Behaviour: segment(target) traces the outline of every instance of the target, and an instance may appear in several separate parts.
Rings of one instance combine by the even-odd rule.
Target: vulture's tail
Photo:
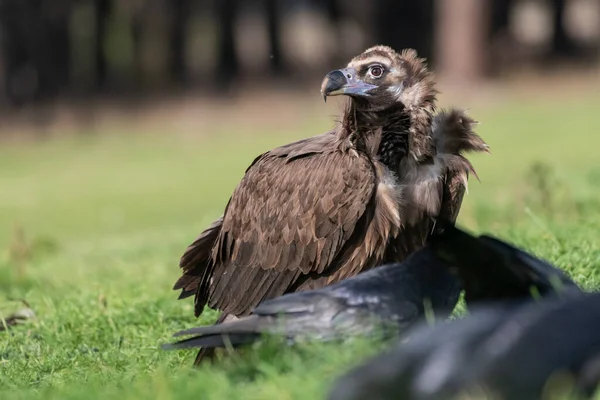
[[[226,314],[222,314],[214,325],[203,326],[180,331],[174,334],[174,337],[187,336],[191,337],[172,343],[165,344],[161,347],[166,350],[197,348],[201,348],[193,365],[198,365],[205,361],[213,361],[216,349],[228,347],[236,348],[236,347],[252,343],[260,337],[262,328],[265,321],[256,315],[252,315],[230,322],[225,322],[230,316]]]
[[[450,222],[440,220],[436,222],[436,232],[431,239],[431,244],[439,257],[451,265],[457,272],[463,282],[467,299],[488,300],[519,298],[531,295],[531,288],[535,286],[541,295],[555,292],[565,287],[579,289],[575,284],[564,272],[545,261],[538,258],[512,245],[493,237],[485,235],[476,237],[456,227]]]
[[[222,224],[223,216],[211,223],[209,227],[202,232],[199,236],[192,244],[188,246],[179,263],[183,273],[173,287],[173,291],[181,289],[180,300],[191,296],[197,294],[200,289],[209,282],[211,275],[211,268],[210,261],[211,251],[220,231]],[[204,304],[196,306],[196,316],[198,316]],[[204,299],[202,303],[206,303]]]

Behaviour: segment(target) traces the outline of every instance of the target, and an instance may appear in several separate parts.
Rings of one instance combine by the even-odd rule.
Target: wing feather
[[[372,163],[366,156],[342,152],[332,145],[337,138],[329,133],[296,144],[305,148],[305,153],[289,145],[264,154],[256,160],[233,193],[225,213],[213,257],[216,261],[208,301],[208,306],[236,315],[247,313],[266,296],[281,295],[287,292],[299,275],[323,272],[338,256],[345,242],[351,237],[356,225],[372,199],[377,179]]]
[[[180,266],[184,272],[175,284],[173,290],[181,289],[180,299],[188,297],[195,294],[199,287],[207,287],[212,273],[212,268],[211,251],[220,231],[223,219],[222,215],[199,235],[199,236],[186,250],[180,260]]]

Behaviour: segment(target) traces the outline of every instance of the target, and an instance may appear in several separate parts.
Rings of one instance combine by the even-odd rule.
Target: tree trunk
[[[71,67],[71,41],[69,27],[70,10],[67,9],[58,19],[54,21],[50,27],[51,31],[50,33],[51,41],[50,48],[52,49],[49,58],[53,67],[52,76],[52,80],[55,81],[54,85],[56,89],[60,90],[68,87],[69,83]]]
[[[269,46],[269,62],[272,74],[281,75],[284,71],[284,63],[282,57],[280,38],[280,21],[281,15],[279,11],[277,0],[265,0],[265,6],[267,19],[267,23]]]
[[[2,30],[2,41],[0,41],[2,53],[2,69],[3,91],[9,104],[13,106],[20,106],[30,99],[31,93],[23,89],[24,78],[22,73],[23,69],[27,67],[28,61],[27,46],[27,37],[22,26],[24,22],[22,18],[23,15],[15,4],[5,3],[0,3],[0,27]]]
[[[190,0],[170,0],[172,11],[171,17],[169,44],[170,57],[169,60],[169,74],[172,81],[178,84],[184,84],[187,80],[186,55],[186,46],[187,30],[190,14]]]
[[[106,36],[108,20],[110,16],[111,8],[110,0],[94,0],[95,10],[95,25],[94,48],[95,81],[97,89],[103,89],[107,83],[108,77],[108,64],[104,45]]]
[[[435,62],[433,53],[434,17],[434,0],[378,0],[378,5],[377,10],[374,14],[375,22],[375,33],[376,41],[380,44],[387,45],[399,51],[405,48],[412,48],[416,50],[421,57],[426,57],[431,62]]]
[[[565,29],[564,18],[566,6],[566,0],[553,0],[552,3],[553,11],[552,9],[553,17],[552,50],[551,49],[552,55],[565,56],[573,56],[576,52],[576,47],[573,41],[569,37]]]
[[[437,72],[454,83],[459,83],[481,78],[484,72],[486,55],[487,24],[488,14],[486,8],[488,2],[481,0],[446,0],[437,2],[436,18],[437,28],[436,50],[437,54]]]
[[[239,70],[239,63],[235,48],[235,40],[234,29],[235,21],[238,9],[238,0],[219,0],[216,2],[217,8],[218,34],[218,58],[216,78],[220,86],[226,86],[230,84],[233,79],[237,77]]]
[[[500,33],[504,33],[509,27],[510,17],[510,12],[514,3],[514,0],[492,0],[491,3],[490,17],[489,32],[489,36],[492,37]]]
[[[489,12],[489,25],[487,31],[487,37],[488,43],[486,57],[484,64],[485,71],[488,76],[493,76],[498,77],[506,70],[510,69],[517,59],[516,44],[515,40],[509,29],[510,21],[510,14],[515,2],[514,0],[491,0]]]

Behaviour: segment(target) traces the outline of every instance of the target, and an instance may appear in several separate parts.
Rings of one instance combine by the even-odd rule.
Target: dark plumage
[[[467,393],[492,395],[496,400],[534,400],[543,398],[542,394],[553,378],[569,375],[571,379],[556,382],[559,386],[552,385],[553,390],[573,390],[580,396],[591,396],[600,382],[600,293],[563,297],[552,297],[540,303],[500,304],[474,308],[469,317],[433,327],[420,326],[411,331],[409,343],[400,345],[353,370],[337,381],[329,400],[378,400],[397,399],[416,400],[451,399]]]
[[[202,233],[187,249],[180,262],[183,273],[173,288],[181,290],[181,299],[195,294],[195,316],[200,315],[205,305],[222,311],[220,322],[232,316],[245,316],[262,301],[288,293],[319,288],[382,264],[403,261],[408,254],[422,247],[438,215],[452,221],[456,219],[472,166],[462,153],[470,151],[487,151],[488,147],[472,130],[474,121],[458,110],[436,113],[436,92],[432,75],[412,49],[398,53],[388,47],[376,46],[353,59],[345,69],[330,72],[322,83],[323,96],[348,95],[349,102],[337,127],[329,132],[276,148],[257,157],[250,166],[229,200],[223,216]]]
[[[492,390],[503,399],[538,399],[543,385],[552,373],[564,368],[576,371],[600,353],[600,300],[583,300],[584,294],[563,272],[548,263],[509,244],[489,236],[474,237],[452,226],[440,226],[440,233],[432,238],[432,247],[441,259],[446,260],[461,277],[470,311],[467,317],[432,327],[419,324],[407,332],[408,341],[354,369],[337,381],[330,395],[329,400],[448,399],[466,389],[483,388]],[[530,294],[530,287],[535,287],[543,299],[534,301]],[[587,369],[597,379],[599,370],[590,363]]]
[[[430,247],[424,247],[407,258],[403,263],[382,266],[317,290],[289,294],[263,302],[249,315],[232,322],[195,328],[179,332],[175,336],[194,335],[188,339],[164,346],[169,349],[200,347],[207,348],[224,346],[228,343],[235,347],[253,342],[263,334],[281,335],[293,341],[305,339],[318,340],[338,339],[356,335],[369,334],[389,326],[396,335],[423,317],[427,300],[433,314],[437,318],[446,318],[456,305],[461,288],[458,279],[449,272],[447,265],[436,256]]]
[[[437,256],[448,263],[461,279],[464,286],[467,305],[486,302],[511,300],[528,301],[533,287],[542,296],[553,295],[558,290],[562,292],[566,291],[580,293],[580,288],[562,271],[549,263],[497,238],[487,235],[476,237],[459,229],[452,224],[442,220],[438,220],[436,226],[436,233],[430,240]]]
[[[574,379],[575,389],[580,390],[582,394],[590,395],[600,381],[600,300],[600,294],[583,294],[579,296],[570,296],[543,302],[539,304],[530,304],[504,317],[501,325],[477,348],[476,357],[472,358],[471,368],[464,386],[471,386],[473,382],[500,395],[504,399],[526,400],[542,398],[543,389],[555,373],[570,373]]]

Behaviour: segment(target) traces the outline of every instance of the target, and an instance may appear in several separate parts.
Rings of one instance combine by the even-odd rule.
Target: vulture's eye
[[[382,66],[378,65],[374,65],[370,67],[368,71],[370,75],[374,78],[379,78],[383,75],[384,71],[384,69]]]

